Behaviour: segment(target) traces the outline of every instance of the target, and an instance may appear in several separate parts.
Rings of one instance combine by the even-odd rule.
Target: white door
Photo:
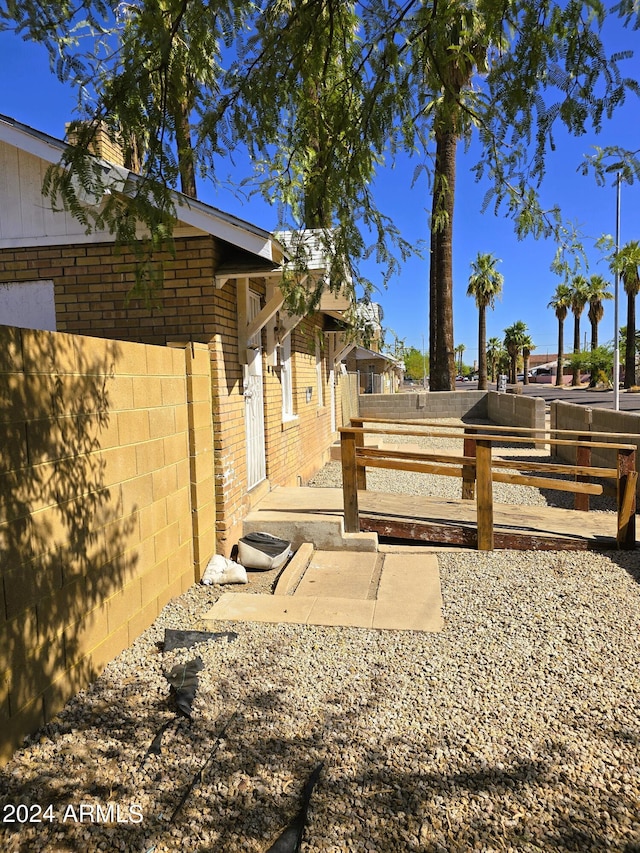
[[[247,488],[251,489],[266,478],[263,394],[262,353],[260,342],[260,332],[249,341],[248,360],[244,373],[244,386],[246,441],[247,475]],[[248,307],[248,321],[254,320],[260,310],[260,297],[250,291]]]

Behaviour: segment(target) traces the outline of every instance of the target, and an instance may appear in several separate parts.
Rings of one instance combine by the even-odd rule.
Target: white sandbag
[[[219,584],[242,583],[246,584],[248,581],[246,570],[243,566],[221,555],[214,555],[208,564],[201,580],[201,584],[208,585]]]
[[[238,558],[242,565],[248,568],[266,570],[280,568],[291,555],[291,542],[282,539],[266,532],[257,532],[248,534],[240,539],[238,545]]]

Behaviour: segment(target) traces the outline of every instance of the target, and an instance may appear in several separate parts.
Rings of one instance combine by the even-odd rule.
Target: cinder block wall
[[[69,697],[97,677],[102,667],[150,625],[164,605],[194,582],[194,529],[205,533],[195,550],[199,568],[213,540],[212,501],[198,498],[192,515],[192,495],[208,478],[198,463],[205,461],[211,430],[205,423],[202,385],[209,363],[207,347],[190,353],[188,359],[197,369],[190,382],[192,398],[203,404],[189,416],[185,351],[0,326],[0,539],[2,543],[0,603],[0,760],[6,761],[24,736],[52,718]]]
[[[546,425],[546,405],[544,399],[533,397],[489,391],[487,401],[488,418],[495,424],[544,430]]]
[[[487,418],[487,391],[455,391],[453,392],[401,393],[395,394],[361,394],[358,399],[359,403],[359,417],[368,417],[387,418],[396,420],[413,419],[462,418],[466,416],[480,419]]]
[[[640,465],[640,415],[626,412],[617,412],[605,409],[585,407],[554,400],[551,404],[551,422],[552,428],[567,430],[575,430],[587,435],[591,432],[608,433],[611,437],[610,441],[635,444],[637,448],[637,465]],[[602,467],[616,467],[617,463],[616,452],[596,449],[592,450],[592,464]],[[575,463],[575,449],[555,445],[556,455],[571,462]],[[599,438],[598,440],[607,440],[607,438]]]
[[[579,439],[580,435],[588,435],[591,431],[592,411],[590,407],[576,405],[559,401],[551,401],[550,406],[550,429],[555,429],[576,431],[575,437],[571,435],[571,439]],[[576,448],[555,444],[551,444],[551,454],[571,464],[576,464]]]

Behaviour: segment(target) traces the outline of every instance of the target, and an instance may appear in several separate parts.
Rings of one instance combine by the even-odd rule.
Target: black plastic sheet
[[[324,763],[320,763],[309,776],[302,793],[302,803],[299,811],[282,833],[268,849],[266,853],[299,853],[307,820],[307,814],[312,793],[321,772]]]
[[[225,639],[230,642],[238,638],[237,633],[233,631],[213,632],[208,632],[188,630],[165,629],[165,634],[163,646],[163,651],[167,652],[179,648],[190,648],[197,644],[212,641],[221,641]]]
[[[171,686],[177,711],[182,714],[190,720],[192,711],[192,705],[199,683],[197,673],[204,668],[203,660],[198,657],[184,664],[176,664],[169,673],[164,673]]]

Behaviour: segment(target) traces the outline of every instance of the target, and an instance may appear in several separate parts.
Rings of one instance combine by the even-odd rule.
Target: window
[[[289,334],[283,339],[280,350],[281,372],[282,406],[282,416],[283,420],[291,419],[295,416],[293,408],[293,382],[292,371],[291,348],[291,335]]]

